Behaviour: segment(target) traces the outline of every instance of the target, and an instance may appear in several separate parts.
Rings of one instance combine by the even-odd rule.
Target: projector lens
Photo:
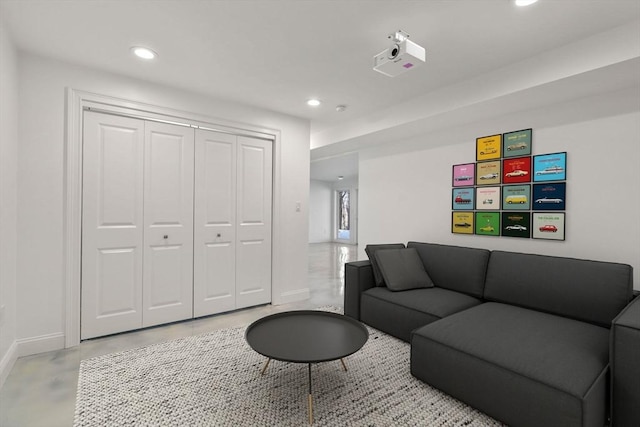
[[[390,50],[389,57],[389,59],[393,59],[396,58],[399,53],[399,49],[400,50],[398,45],[394,45]]]

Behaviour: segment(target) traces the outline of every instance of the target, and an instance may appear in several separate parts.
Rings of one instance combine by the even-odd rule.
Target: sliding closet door
[[[232,310],[236,308],[235,282],[236,216],[236,136],[228,134],[202,130],[196,130],[195,160],[194,273],[194,316],[198,317]]]
[[[194,132],[193,128],[146,121],[145,128],[144,218],[144,244],[143,323],[144,327],[191,318],[193,313],[193,219],[194,145]]]
[[[143,196],[143,163],[144,121],[89,112],[85,112],[83,128],[83,196],[81,303],[81,340],[139,328],[142,324]]]
[[[272,141],[238,136],[237,205],[237,239],[236,262],[236,307],[241,308],[271,302],[271,223],[272,201]]]

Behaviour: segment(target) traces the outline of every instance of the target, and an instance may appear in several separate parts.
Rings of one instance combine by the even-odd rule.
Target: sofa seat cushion
[[[555,425],[578,426],[605,425],[606,374],[608,369],[608,348],[609,330],[595,325],[519,307],[496,303],[485,303],[415,330],[411,340],[411,370],[413,375],[494,417],[508,424],[523,426]]]
[[[481,304],[480,300],[465,294],[436,287],[393,292],[383,287],[374,287],[363,292],[361,297],[360,320],[373,327],[408,342],[412,331],[417,328],[462,310]]]

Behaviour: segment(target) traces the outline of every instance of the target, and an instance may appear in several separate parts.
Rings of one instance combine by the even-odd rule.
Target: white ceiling
[[[80,64],[309,119],[313,135],[347,125],[354,120],[362,120],[419,96],[529,58],[556,47],[640,19],[640,0],[542,0],[528,8],[517,8],[508,0],[341,0],[0,0],[0,17],[5,23],[14,42],[21,50]],[[427,49],[427,65],[395,78],[389,78],[372,70],[372,57],[388,46],[387,34],[400,29],[410,34],[410,39]],[[136,60],[128,50],[133,45],[146,45],[160,54],[158,60],[152,63]],[[313,96],[323,100],[321,107],[309,108],[304,102]],[[341,113],[334,111],[337,104],[347,104],[348,110]]]

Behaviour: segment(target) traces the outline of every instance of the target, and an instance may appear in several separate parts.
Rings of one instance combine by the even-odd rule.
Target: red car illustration
[[[543,225],[543,226],[539,228],[540,232],[557,232],[557,227],[554,225]]]
[[[466,199],[459,195],[455,197],[455,203],[471,203],[471,199]]]

